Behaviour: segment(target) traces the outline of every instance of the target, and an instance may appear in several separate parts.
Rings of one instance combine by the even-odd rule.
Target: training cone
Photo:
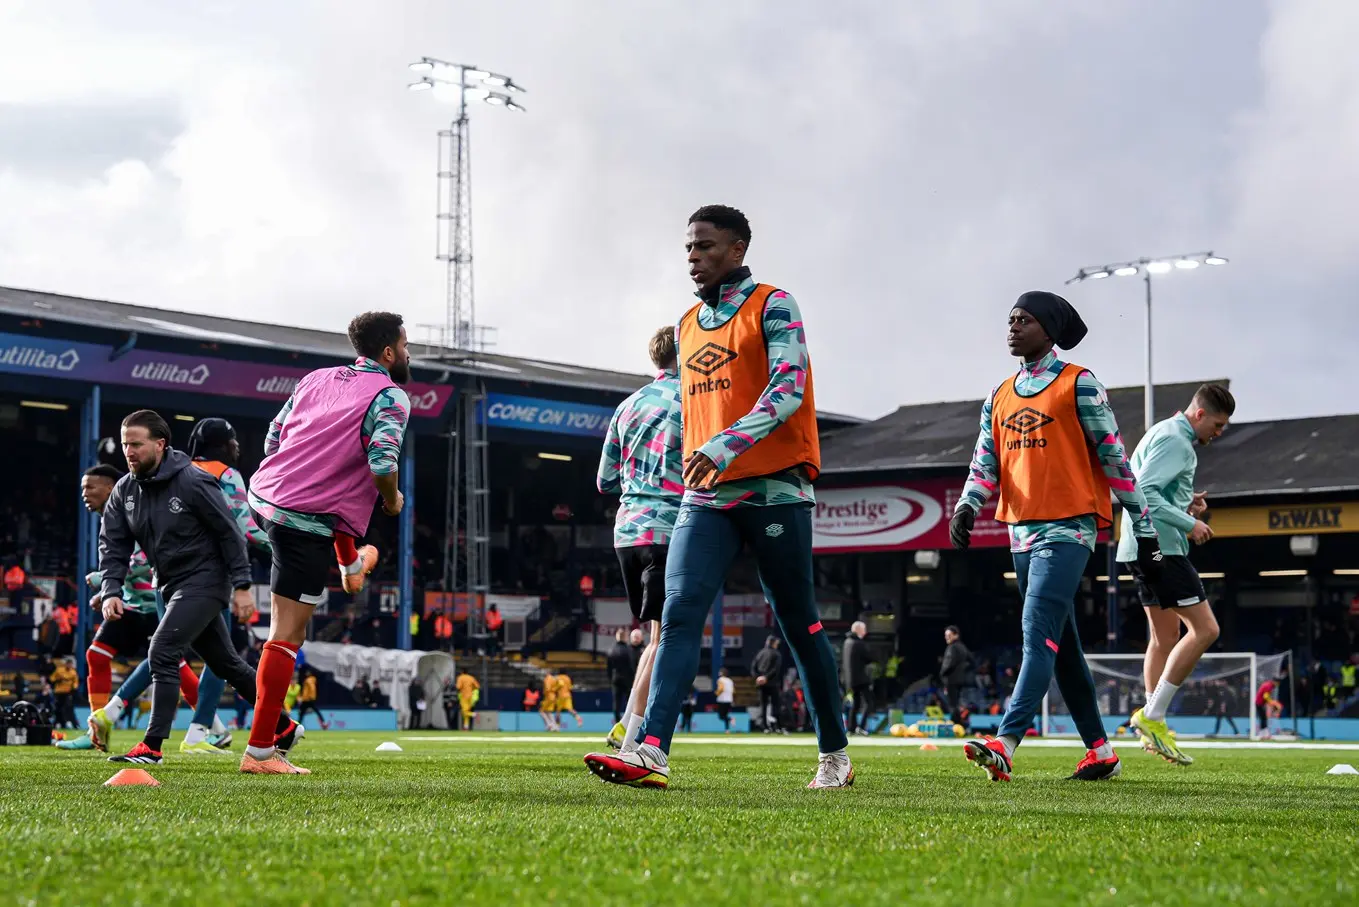
[[[160,782],[156,781],[145,769],[125,769],[117,772],[103,784],[108,787],[125,786],[160,786]]]
[[[920,751],[937,751],[938,749],[937,745],[927,742],[920,746]]]
[[[375,748],[377,752],[402,752],[402,748],[394,742],[384,742]]]
[[[1335,765],[1327,771],[1327,775],[1359,775],[1359,770],[1352,765],[1344,763]]]

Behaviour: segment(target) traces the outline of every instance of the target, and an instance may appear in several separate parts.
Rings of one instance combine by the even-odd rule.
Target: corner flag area
[[[953,740],[922,753],[919,741],[882,738],[850,745],[858,780],[848,791],[808,791],[816,748],[810,738],[677,737],[669,791],[611,787],[590,776],[580,757],[600,743],[592,736],[496,735],[387,732],[312,734],[299,750],[313,776],[255,778],[238,775],[236,757],[172,757],[150,770],[161,786],[104,788],[112,768],[99,754],[0,746],[0,825],[8,830],[5,902],[18,904],[281,903],[293,905],[358,903],[755,904],[1349,904],[1359,892],[1353,857],[1359,850],[1359,777],[1326,775],[1338,763],[1359,764],[1359,744],[1185,742],[1197,761],[1189,768],[1173,767],[1122,741],[1123,776],[1110,783],[1081,784],[1065,781],[1082,753],[1076,741],[1030,741],[1017,751],[1014,782],[993,785],[967,763]],[[376,752],[383,742],[397,742],[401,752]]]

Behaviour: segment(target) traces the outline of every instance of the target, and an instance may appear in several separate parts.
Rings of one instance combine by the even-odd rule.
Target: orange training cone
[[[126,786],[160,786],[160,782],[156,781],[145,769],[125,769],[119,771],[104,783],[105,787]]]
[[[920,746],[920,751],[938,751],[938,746],[930,742],[926,742]]]

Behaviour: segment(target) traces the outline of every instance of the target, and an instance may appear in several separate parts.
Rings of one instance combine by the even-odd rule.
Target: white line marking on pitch
[[[458,732],[443,736],[399,736],[400,740],[417,742],[468,743],[549,743],[591,746],[595,736],[578,733],[574,736],[538,735],[516,736],[497,734],[473,734]],[[1242,749],[1283,750],[1359,751],[1359,743],[1335,743],[1255,741],[1181,741],[1179,745],[1184,749],[1223,750]],[[798,735],[774,737],[676,737],[673,744],[681,746],[774,746],[811,748],[816,745],[814,737]],[[852,738],[850,748],[868,747],[907,748],[929,742],[941,747],[954,747],[963,745],[963,738],[875,738]],[[1081,749],[1085,745],[1078,739],[1030,739],[1021,744],[1025,748]],[[1113,747],[1126,749],[1141,748],[1136,739],[1111,740]]]

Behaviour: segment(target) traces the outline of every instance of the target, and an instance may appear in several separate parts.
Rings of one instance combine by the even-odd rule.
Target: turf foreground
[[[672,758],[672,788],[664,792],[612,787],[592,777],[580,761],[594,739],[387,733],[314,733],[295,755],[316,773],[309,777],[241,777],[235,758],[180,757],[172,740],[165,765],[150,770],[162,787],[103,788],[115,769],[96,754],[23,747],[0,747],[0,823],[6,843],[0,904],[116,904],[229,903],[294,905],[479,903],[648,904],[951,904],[984,901],[997,904],[1352,904],[1359,891],[1359,778],[1324,775],[1335,762],[1359,763],[1359,751],[1191,750],[1198,764],[1176,769],[1124,745],[1124,776],[1112,783],[1080,784],[1063,780],[1081,754],[1076,748],[1020,748],[1013,784],[989,784],[954,745],[923,753],[916,745],[853,745],[857,782],[851,791],[808,791],[816,754],[810,738],[777,740],[791,745],[731,745],[718,740],[678,739]],[[396,737],[404,752],[375,753],[378,743]]]

